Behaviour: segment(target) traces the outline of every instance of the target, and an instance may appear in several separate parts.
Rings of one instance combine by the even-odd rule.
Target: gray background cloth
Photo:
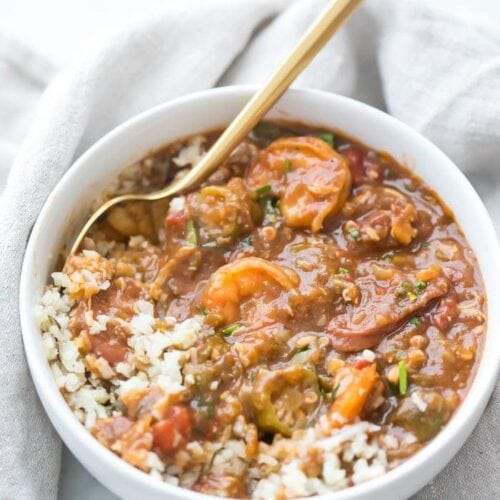
[[[324,6],[325,0],[212,0],[157,3],[154,14],[133,17],[126,27],[85,51],[53,79],[61,61],[50,61],[5,34],[0,34],[0,170],[4,187],[0,202],[3,265],[0,269],[0,349],[5,359],[0,376],[0,441],[2,445],[0,498],[52,499],[57,493],[61,446],[38,401],[27,370],[21,342],[17,302],[19,275],[24,247],[32,225],[48,193],[75,158],[114,126],[143,110],[177,96],[214,86],[238,83],[261,83]],[[348,95],[382,108],[421,132],[444,150],[471,179],[487,205],[499,230],[500,218],[500,25],[493,19],[446,10],[430,0],[369,0],[299,78],[295,86],[310,87]],[[419,499],[500,498],[500,416],[498,387],[475,433],[445,471],[415,497]],[[102,487],[93,484],[91,498],[113,498]],[[19,151],[15,145],[24,135],[28,123],[30,129]],[[75,498],[74,493],[62,487],[61,498]],[[40,91],[51,82],[34,112]]]

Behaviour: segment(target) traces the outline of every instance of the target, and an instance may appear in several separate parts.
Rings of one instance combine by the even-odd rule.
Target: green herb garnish
[[[242,325],[237,323],[232,325],[231,325],[224,328],[221,331],[223,335],[230,335],[240,328]]]
[[[350,273],[350,272],[347,268],[341,267],[338,268],[338,273],[340,274],[344,274],[349,275]]]
[[[309,350],[309,344],[305,344],[307,345],[301,347],[296,350],[296,353],[301,353],[306,351]]]
[[[335,137],[332,133],[328,133],[327,132],[319,134],[319,138],[321,139],[328,144],[333,148],[335,147]]]
[[[405,395],[407,391],[408,387],[408,374],[407,370],[406,363],[404,360],[400,360],[398,364],[399,370],[399,391],[401,395]]]
[[[331,395],[333,399],[335,399],[340,386],[340,384],[337,384],[333,389],[331,392]]]
[[[387,262],[391,262],[393,260],[394,254],[390,252],[385,252],[381,257],[381,259],[387,261]]]
[[[421,242],[419,248],[419,249],[428,248],[429,246],[429,242]]]
[[[284,163],[284,169],[286,173],[290,172],[291,170],[291,160],[287,158]]]
[[[187,243],[193,246],[198,246],[198,238],[195,226],[193,220],[188,220],[186,224],[186,238],[185,238]]]
[[[213,402],[209,400],[201,400],[199,408],[205,418],[210,419],[214,417],[215,415],[215,406]]]
[[[209,314],[209,310],[205,307],[202,307],[201,309],[201,313],[206,316],[207,315]]]
[[[263,196],[267,194],[271,191],[271,185],[269,184],[265,184],[267,185],[262,186],[256,190],[256,191],[259,196]]]
[[[261,203],[260,204],[266,216],[265,223],[272,223],[276,222],[277,218],[280,213],[279,206],[278,208],[279,200],[277,197],[270,196],[261,199]]]
[[[353,229],[349,231],[349,235],[356,241],[359,241],[361,237],[361,233],[359,229]]]
[[[416,327],[420,326],[422,323],[421,319],[415,316],[416,317],[412,317],[409,321],[409,323]]]
[[[427,282],[422,280],[417,280],[414,287],[415,291],[415,292],[419,293],[423,291],[427,286]]]

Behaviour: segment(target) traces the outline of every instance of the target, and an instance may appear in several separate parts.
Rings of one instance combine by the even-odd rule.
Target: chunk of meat
[[[275,141],[259,153],[258,159],[248,169],[246,179],[247,184],[254,189],[270,186],[273,194],[280,198],[280,207],[287,224],[293,227],[309,227],[314,233],[321,229],[326,218],[333,216],[340,211],[350,191],[351,183],[351,176],[346,159],[325,142],[318,138],[305,136],[305,137],[282,138]]]
[[[197,234],[198,244],[203,245],[213,243],[219,246],[226,246],[235,242],[237,238],[249,234],[255,227],[255,223],[262,218],[261,210],[256,200],[256,193],[248,190],[241,178],[233,178],[224,186],[213,185],[204,187],[199,191],[188,196],[188,205]]]
[[[109,321],[105,331],[97,334],[92,334],[88,336],[90,344],[90,351],[98,357],[105,358],[112,367],[119,363],[124,361],[129,350],[127,342],[129,334],[128,330],[115,321]]]
[[[107,360],[111,367],[124,360],[129,350],[127,342],[129,335],[128,329],[119,322],[116,318],[129,321],[135,313],[134,305],[136,301],[146,297],[143,288],[134,279],[121,277],[114,280],[110,287],[96,294],[87,302],[82,301],[72,312],[69,327],[73,338],[86,339],[80,344],[82,353],[92,353]],[[107,317],[106,322],[97,325],[101,331],[91,331],[92,323],[96,323],[100,316]],[[104,325],[103,330],[100,325]]]
[[[161,266],[156,277],[150,287],[150,294],[153,299],[157,300],[160,298],[166,282],[173,276],[176,271],[180,271],[183,277],[188,279],[192,278],[193,270],[195,271],[201,259],[201,250],[193,246],[185,246],[178,249],[176,253]]]
[[[431,317],[431,322],[442,332],[446,332],[456,319],[459,313],[457,302],[456,294],[452,294],[440,300],[436,308]]]
[[[127,431],[132,427],[134,423],[131,419],[121,416],[109,417],[111,418],[98,419],[91,433],[104,445],[109,448]]]
[[[366,169],[364,164],[366,155],[365,151],[355,147],[356,146],[352,146],[341,150],[341,154],[347,158],[352,178],[352,182],[354,186],[358,186],[367,180]]]
[[[351,219],[344,225],[344,230],[350,241],[368,243],[386,247],[410,244],[417,234],[416,223],[418,219],[418,214],[415,207],[408,198],[393,188],[369,186],[358,190],[355,196],[346,203],[342,211],[343,215]]]
[[[259,303],[261,307],[265,305],[263,294],[277,295],[276,290],[272,288],[278,286],[278,295],[280,290],[289,291],[297,286],[300,281],[298,276],[294,271],[257,257],[247,257],[232,262],[218,269],[211,277],[204,290],[202,298],[202,305],[208,310],[210,315],[216,316],[220,324],[229,324],[238,320],[240,307],[243,300],[252,296],[258,296],[260,299]]]
[[[444,277],[439,275],[425,282],[417,278],[418,271],[405,273],[389,265],[377,272],[379,278],[373,275],[369,275],[358,278],[356,282],[361,291],[362,298],[358,306],[348,306],[345,312],[333,317],[328,326],[328,330],[332,335],[332,344],[335,349],[342,352],[355,352],[374,347],[388,334],[392,332],[408,318],[428,306],[435,300],[446,295],[449,289],[449,281]]]
[[[372,390],[379,379],[375,364],[370,362],[369,365],[358,368],[355,366],[347,366],[343,368],[337,373],[335,381],[338,388],[336,398],[334,402],[328,411],[329,422],[332,427],[337,428],[353,423],[360,415],[371,394]]]
[[[154,385],[146,389],[142,389],[130,390],[121,395],[120,398],[126,409],[126,414],[130,417],[135,419],[140,418],[152,413],[156,404],[165,397],[165,392],[159,387]]]

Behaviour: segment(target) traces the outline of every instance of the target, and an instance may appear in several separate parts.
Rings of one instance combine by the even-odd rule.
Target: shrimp
[[[276,264],[257,257],[247,257],[232,262],[220,268],[212,275],[203,292],[202,299],[202,304],[212,315],[216,315],[221,324],[229,324],[238,320],[240,303],[246,298],[260,293],[269,288],[269,282],[277,285],[287,292],[298,286],[300,279],[294,271],[282,267]]]
[[[271,187],[272,193],[280,198],[280,206],[287,225],[294,227],[310,227],[314,233],[321,229],[326,218],[336,215],[345,203],[351,189],[351,175],[347,160],[324,141],[314,137],[305,136],[279,139],[260,152],[256,162],[249,167],[246,177],[247,185],[254,190],[267,185]]]

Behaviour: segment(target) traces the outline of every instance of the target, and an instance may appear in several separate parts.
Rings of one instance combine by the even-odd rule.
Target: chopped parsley
[[[199,404],[198,408],[201,413],[203,418],[208,419],[212,419],[215,415],[215,406],[213,402],[209,400],[201,400]]]
[[[291,160],[288,158],[287,158],[284,163],[284,169],[286,173],[290,172],[291,170]]]
[[[381,257],[381,259],[387,261],[387,262],[391,262],[393,260],[394,254],[390,252],[385,252]]]
[[[427,281],[417,280],[414,285],[408,281],[404,281],[400,287],[396,288],[394,293],[397,298],[402,298],[406,297],[412,301],[417,300],[418,296],[427,286]]]
[[[350,274],[350,272],[347,268],[341,267],[338,268],[338,273],[341,274],[348,274],[346,275]]]
[[[361,233],[359,229],[353,229],[349,231],[349,235],[356,241],[359,241],[361,238]]]
[[[416,327],[420,326],[422,323],[421,319],[415,316],[416,317],[412,317],[409,321],[409,323]]]
[[[399,391],[401,395],[405,395],[407,391],[408,387],[408,374],[407,370],[406,363],[404,360],[400,360],[398,364],[399,372]]]
[[[328,144],[333,148],[335,147],[335,136],[331,133],[326,132],[324,133],[319,134],[319,138],[321,139]]]
[[[195,226],[193,220],[188,220],[186,224],[186,238],[185,238],[187,243],[193,246],[198,246],[198,238]]]
[[[230,335],[240,328],[243,325],[236,323],[232,325],[226,327],[221,330],[222,334],[226,336]]]
[[[259,196],[263,196],[271,192],[271,186],[270,184],[266,184],[257,189],[256,191]]]

